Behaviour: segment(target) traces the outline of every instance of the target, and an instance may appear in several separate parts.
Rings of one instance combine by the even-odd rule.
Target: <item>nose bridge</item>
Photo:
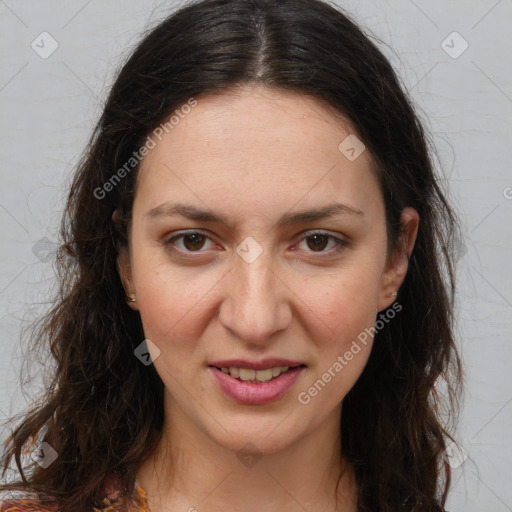
[[[223,305],[224,311],[221,317],[224,326],[228,328],[240,338],[253,343],[264,343],[273,333],[286,327],[290,318],[281,282],[274,274],[272,267],[272,255],[270,250],[264,249],[254,261],[247,260],[237,254],[234,263],[234,267],[226,293],[226,301]]]

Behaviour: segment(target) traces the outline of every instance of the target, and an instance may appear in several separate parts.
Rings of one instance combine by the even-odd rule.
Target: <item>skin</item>
[[[138,177],[129,236],[129,248],[119,254],[119,270],[127,294],[137,297],[129,306],[140,312],[145,334],[161,351],[154,364],[165,385],[165,424],[162,442],[137,473],[137,482],[147,490],[151,512],[180,510],[217,511],[224,510],[269,511],[335,511],[335,483],[343,473],[338,496],[339,510],[355,511],[355,486],[351,466],[340,459],[340,418],[343,399],[362,373],[370,353],[372,340],[305,406],[296,398],[324,374],[365,328],[373,326],[379,312],[392,304],[405,276],[419,223],[417,212],[409,207],[402,212],[405,235],[393,255],[388,254],[384,202],[368,149],[351,162],[337,148],[352,131],[351,124],[317,99],[289,92],[277,92],[260,86],[245,87],[197,97],[198,104],[143,159]],[[307,366],[293,387],[280,399],[264,405],[239,405],[223,393],[206,365],[211,361],[229,358],[260,360],[268,356],[300,360]],[[150,216],[146,213],[164,203],[179,202],[224,215],[232,226],[165,215]],[[277,222],[282,214],[320,207],[337,201],[363,214],[340,213],[332,217],[278,228]],[[254,237],[263,252],[250,264],[234,251],[247,237]],[[198,230],[208,238],[196,240],[181,238],[174,241],[176,253],[163,244],[184,230]],[[339,252],[331,238],[312,239],[311,233],[319,230],[349,242]],[[242,447],[256,457],[249,467],[237,455]]]

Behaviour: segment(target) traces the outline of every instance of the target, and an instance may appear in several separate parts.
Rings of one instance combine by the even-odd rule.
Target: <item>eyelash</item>
[[[339,253],[349,246],[349,242],[346,240],[338,238],[328,233],[320,231],[309,231],[296,243],[299,243],[307,239],[316,235],[324,236],[336,243],[336,247],[330,250],[324,251],[307,251],[312,253],[325,254]],[[163,241],[162,244],[165,248],[170,250],[175,253],[179,253],[181,255],[186,255],[205,252],[204,250],[192,251],[185,250],[176,248],[174,244],[175,241],[188,235],[199,234],[211,240],[211,239],[206,233],[196,230],[195,231],[181,232],[181,233]]]

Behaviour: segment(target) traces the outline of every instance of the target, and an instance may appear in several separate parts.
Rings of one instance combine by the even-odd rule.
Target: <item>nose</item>
[[[271,255],[267,256],[268,251],[264,251],[255,261],[249,263],[239,256],[235,255],[234,267],[224,282],[225,292],[219,315],[221,325],[240,339],[253,344],[265,344],[274,334],[287,328],[291,321],[292,316],[289,301],[291,292],[275,269],[271,269]]]

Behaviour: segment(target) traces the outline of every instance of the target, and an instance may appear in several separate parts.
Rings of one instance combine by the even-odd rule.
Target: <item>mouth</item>
[[[210,367],[215,368],[220,371],[231,376],[234,379],[245,382],[258,383],[263,383],[272,381],[278,378],[282,375],[296,368],[305,367],[305,364],[294,364],[296,365],[274,366],[268,368],[262,369],[247,368],[234,366],[220,366],[210,365]]]
[[[211,374],[225,396],[239,404],[250,405],[260,405],[275,401],[286,395],[306,368],[305,364],[296,361],[278,360],[274,359],[259,363],[251,363],[246,361],[236,360],[218,362],[208,365]]]

